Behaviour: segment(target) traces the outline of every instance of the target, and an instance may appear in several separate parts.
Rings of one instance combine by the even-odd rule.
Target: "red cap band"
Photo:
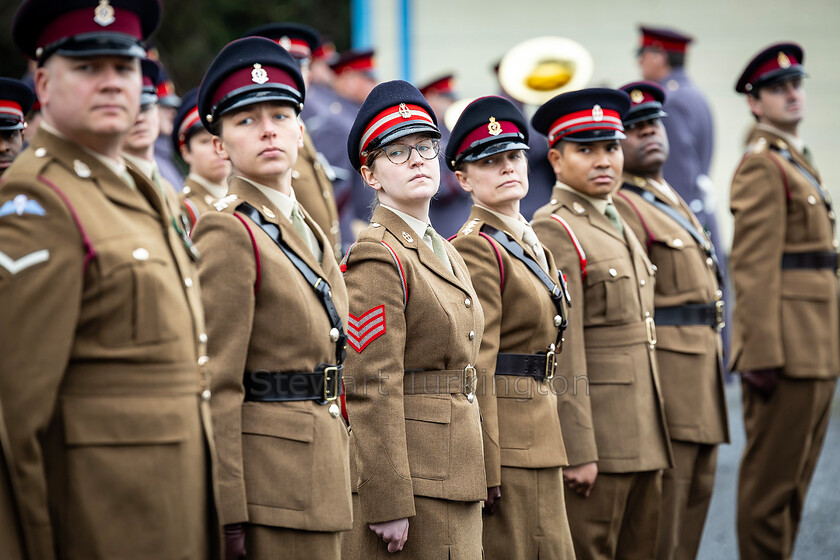
[[[554,144],[556,140],[577,132],[596,130],[612,130],[623,131],[623,127],[620,113],[611,109],[602,109],[599,105],[595,105],[591,110],[584,110],[564,115],[553,123],[547,136],[550,143]]]
[[[194,107],[185,117],[180,126],[178,132],[179,147],[185,145],[186,141],[186,133],[195,125],[200,121],[200,119],[197,107]]]
[[[10,100],[4,100],[0,99],[0,118],[4,118],[20,122],[24,122],[24,116],[21,105],[14,101]]]
[[[362,57],[348,62],[339,66],[334,67],[333,70],[336,74],[340,74],[348,70],[354,70],[364,72],[372,72],[374,69],[373,57]]]
[[[276,42],[287,51],[294,56],[300,58],[310,58],[312,54],[309,43],[304,40],[285,36],[275,41]]]
[[[450,94],[454,92],[453,77],[447,77],[436,81],[426,86],[419,91],[424,95],[435,94]]]
[[[786,69],[801,64],[792,54],[788,54],[780,51],[778,56],[769,59],[757,68],[748,78],[747,83],[754,83],[757,81],[764,75],[771,72],[782,69]]]
[[[156,91],[158,98],[162,99],[171,95],[175,93],[173,84],[169,81],[164,81],[158,85]]]
[[[467,135],[458,148],[456,154],[459,155],[465,151],[475,142],[497,136],[501,134],[520,133],[522,132],[513,122],[507,121],[497,121],[493,120],[480,126]],[[493,125],[501,125],[498,127]]]
[[[658,37],[647,35],[643,35],[642,40],[642,47],[650,47],[665,50],[666,52],[685,53],[687,49],[687,42],[684,41],[670,40]]]
[[[279,68],[254,64],[253,66],[242,68],[231,74],[219,84],[211,99],[211,105],[214,106],[221,100],[230,93],[236,90],[247,86],[256,85],[262,85],[267,83],[282,84],[290,87],[299,94],[298,86],[289,74],[285,71]]]
[[[89,33],[119,33],[131,36],[139,40],[143,37],[141,22],[137,14],[131,11],[113,7],[113,16],[107,25],[103,25],[97,22],[98,17],[95,12],[95,8],[91,7],[65,13],[58,17],[47,25],[36,42],[36,47],[41,48],[66,38],[77,35]]]
[[[434,126],[434,122],[430,115],[421,107],[416,105],[403,103],[397,106],[393,106],[385,110],[380,113],[370,121],[363,134],[360,142],[361,146],[360,152],[365,152],[372,141],[377,138],[386,131],[397,124],[408,122],[418,122]]]

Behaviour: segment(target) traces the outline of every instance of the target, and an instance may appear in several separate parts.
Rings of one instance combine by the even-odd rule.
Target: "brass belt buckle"
[[[333,402],[337,400],[339,396],[340,379],[339,372],[339,368],[336,366],[327,366],[324,370],[324,382],[323,397],[325,402]],[[329,396],[330,391],[329,390],[332,383],[332,397]]]
[[[554,377],[556,370],[556,362],[555,345],[551,344],[546,354],[545,379],[550,381]]]
[[[657,342],[655,326],[654,319],[651,317],[647,317],[645,320],[645,324],[647,339],[651,349],[653,349]]]
[[[475,400],[475,395],[477,388],[477,372],[475,367],[469,364],[464,369],[464,394],[467,396],[467,400],[471,403]]]
[[[715,327],[718,331],[722,330],[725,326],[725,303],[723,300],[715,301]]]

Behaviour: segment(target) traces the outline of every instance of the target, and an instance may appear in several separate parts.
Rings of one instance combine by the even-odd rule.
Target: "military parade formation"
[[[768,45],[747,62],[735,86],[755,120],[730,187],[735,236],[728,256],[722,248],[708,176],[712,150],[712,112],[683,69],[691,38],[674,30],[643,27],[637,55],[642,78],[616,89],[588,86],[592,64],[582,47],[562,38],[544,38],[507,54],[496,67],[500,91],[472,100],[457,100],[451,74],[423,84],[376,80],[373,50],[337,52],[316,29],[296,22],[266,22],[226,45],[212,60],[200,84],[179,98],[149,42],[163,15],[160,0],[22,0],[10,28],[13,42],[33,63],[25,79],[0,78],[0,557],[11,560],[110,559],[315,559],[684,560],[697,558],[715,483],[719,446],[730,442],[724,379],[729,371],[740,373],[747,438],[738,477],[736,557],[749,560],[791,559],[804,505],[827,430],[840,362],[836,223],[832,202],[799,129],[805,112],[804,49],[793,42]],[[530,49],[543,50],[531,61],[510,57]],[[576,51],[575,76],[564,60]]]

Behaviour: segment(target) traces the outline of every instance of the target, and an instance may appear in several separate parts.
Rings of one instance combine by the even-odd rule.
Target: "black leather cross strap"
[[[703,249],[707,256],[712,259],[719,285],[723,286],[722,272],[716,255],[714,246],[708,238],[699,232],[692,222],[668,204],[649,191],[634,185],[624,183],[622,188],[638,195],[664,213],[681,226]]]
[[[511,255],[520,261],[538,278],[548,291],[560,319],[560,324],[556,324],[558,331],[555,347],[559,350],[561,345],[562,337],[568,323],[566,316],[565,306],[569,301],[568,293],[561,272],[559,272],[558,277],[560,284],[555,283],[552,279],[532,257],[526,253],[522,247],[507,234],[485,223],[479,230],[492,238],[508,251]]]
[[[499,353],[497,356],[495,375],[522,376],[535,378],[539,380],[543,380],[547,378],[547,354],[531,354]]]
[[[283,240],[278,226],[267,221],[258,210],[246,202],[243,202],[235,209],[249,218],[265,232],[285,254],[314,290],[327,314],[332,328],[337,330],[338,336],[336,342],[336,364],[340,366],[344,361],[346,354],[346,345],[347,337],[339,314],[332,300],[330,287],[326,280],[317,275],[298,255],[293,252]]]
[[[838,254],[830,251],[828,252],[783,253],[782,258],[782,269],[829,269],[834,270],[838,268]]]
[[[343,365],[333,366],[320,363],[315,372],[282,372],[262,370],[246,372],[243,382],[246,401],[267,402],[277,402],[315,400],[323,403],[335,400],[343,393],[342,373]]]
[[[780,154],[802,173],[813,185],[819,193],[825,206],[830,210],[831,206],[828,201],[827,194],[820,183],[807,169],[794,159],[790,151],[775,144],[776,143],[771,143],[770,148]]]
[[[695,325],[707,325],[713,327],[717,327],[722,326],[724,319],[723,304],[722,300],[706,304],[690,304],[678,306],[658,307],[655,310],[655,315],[654,319],[657,326]]]

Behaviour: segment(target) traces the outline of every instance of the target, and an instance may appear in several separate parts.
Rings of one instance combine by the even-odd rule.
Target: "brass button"
[[[371,224],[370,225],[375,228],[376,228],[380,227],[380,224],[376,222],[371,222]]]
[[[335,403],[331,403],[331,404],[328,409],[329,413],[333,418],[337,418],[341,414],[340,409]]]
[[[617,276],[617,272],[614,268],[610,268],[609,271],[608,270],[610,276],[615,277]]]
[[[562,323],[562,317],[559,315],[555,315],[553,320],[555,328],[556,327],[560,327]]]
[[[466,298],[464,302],[466,308],[470,308],[471,306],[471,302],[470,298]]]
[[[184,283],[187,288],[191,288],[193,285],[193,280],[189,277],[188,277],[184,279]]]
[[[676,237],[673,241],[673,245],[676,247],[681,247],[683,246],[683,242],[681,239],[677,238]]]
[[[470,331],[468,335],[469,339],[471,341],[475,339],[475,333],[474,331]]]
[[[197,362],[199,366],[203,366],[204,365],[209,361],[209,357],[205,355],[198,358]]]
[[[473,393],[469,393],[468,395],[467,393],[467,399],[469,403],[473,403],[475,399],[475,395]]]
[[[807,199],[808,203],[811,205],[815,205],[816,203],[816,199],[813,195],[809,195]]]
[[[206,343],[208,339],[208,337],[206,333],[201,333],[199,336],[199,342],[204,343]]]
[[[711,267],[714,263],[713,259],[711,257],[707,257],[706,262],[707,265]]]
[[[649,311],[645,311],[644,314],[645,318],[650,317],[650,315],[651,315]]]
[[[209,401],[211,397],[211,392],[208,388],[201,393],[201,399],[205,401]]]
[[[138,248],[133,251],[132,255],[136,261],[145,261],[149,259],[150,255],[149,251],[144,248]]]
[[[35,157],[41,158],[47,155],[47,151],[45,148],[41,147],[37,149],[36,149],[34,153]]]
[[[551,199],[549,203],[553,205],[557,203],[557,200],[555,199]]]
[[[646,285],[646,281],[644,279],[640,280],[640,286],[644,286]]]
[[[337,328],[332,328],[329,332],[329,336],[331,341],[333,342],[337,342],[339,338],[339,332]]]

